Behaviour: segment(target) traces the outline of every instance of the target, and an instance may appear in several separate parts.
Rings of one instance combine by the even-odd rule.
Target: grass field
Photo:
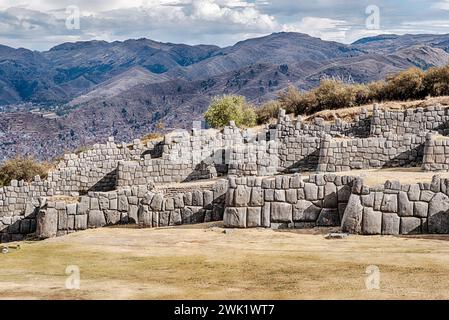
[[[413,299],[449,299],[449,237],[384,237],[350,236],[346,239],[326,240],[323,235],[330,230],[288,231],[258,230],[234,230],[223,234],[223,229],[206,224],[201,226],[160,229],[107,228],[82,232],[40,242],[23,242],[20,250],[0,255],[0,297],[4,299],[180,299]],[[77,265],[80,270],[80,290],[71,290],[64,288],[67,277],[65,273],[67,265]],[[365,285],[366,269],[371,264],[380,268],[380,290],[368,290]]]

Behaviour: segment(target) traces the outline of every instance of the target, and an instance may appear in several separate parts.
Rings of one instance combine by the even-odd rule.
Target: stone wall
[[[397,181],[388,181],[383,185],[375,187],[363,186],[363,182],[360,178],[354,185],[342,223],[342,231],[347,232],[371,235],[378,234],[386,235],[432,233],[449,233],[449,180],[434,176],[431,183],[422,183],[407,185],[402,185]]]
[[[56,202],[48,201],[42,204],[37,215],[36,235],[39,239],[63,235],[73,232],[87,229],[119,224],[137,224],[144,227],[163,227],[223,220],[224,203],[227,187],[227,180],[219,180],[209,191],[195,188],[189,191],[163,192],[151,190],[143,186],[134,187],[107,192],[89,192],[87,196],[82,196],[78,202],[74,203]]]
[[[305,177],[295,174],[264,178],[256,177],[230,178],[228,191],[226,197],[226,206],[224,216],[224,223],[226,227],[249,228],[253,227],[280,228],[301,228],[319,226],[339,226],[350,195],[350,192],[354,177],[330,175],[312,175]]]
[[[422,165],[424,144],[426,139],[424,133],[415,135],[408,134],[401,136],[390,134],[383,138],[372,137],[368,138],[344,139],[332,139],[328,134],[323,138],[320,149],[318,171],[325,172],[334,172],[347,171],[357,169],[366,169],[388,167],[401,167]]]
[[[434,131],[442,133],[448,133],[449,108],[438,105],[423,108],[408,109],[401,111],[394,111],[382,110],[375,106],[373,110],[373,114],[370,135],[373,136],[386,136],[390,134],[400,135],[411,134],[415,134],[419,132],[425,132]]]
[[[422,168],[425,171],[445,171],[449,170],[449,137],[428,133],[426,137],[426,141],[424,151],[424,156]]]

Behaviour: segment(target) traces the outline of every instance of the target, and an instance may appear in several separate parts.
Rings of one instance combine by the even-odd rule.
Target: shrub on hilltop
[[[234,121],[238,127],[251,127],[255,125],[257,117],[254,107],[250,106],[246,101],[245,97],[236,95],[225,95],[220,97],[214,97],[209,107],[204,116],[208,124],[214,128],[221,128],[229,124],[230,121]]]
[[[51,165],[45,162],[39,162],[30,157],[20,157],[20,156],[13,159],[7,160],[0,166],[0,186],[10,185],[11,180],[23,180],[29,182],[37,175],[41,176],[42,178],[46,178]]]

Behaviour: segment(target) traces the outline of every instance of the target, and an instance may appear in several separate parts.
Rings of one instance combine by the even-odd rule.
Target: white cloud
[[[327,40],[337,41],[344,42],[346,39],[346,34],[349,29],[350,31],[350,25],[347,21],[341,20],[336,20],[327,18],[317,17],[303,17],[300,21],[296,23],[284,24],[282,28],[283,31],[295,32],[299,32],[304,33]]]
[[[81,15],[81,29],[77,31],[65,29],[65,20],[67,16],[64,5],[74,1],[66,1],[38,0],[32,4],[26,4],[23,0],[18,0],[18,6],[0,10],[0,43],[17,46],[21,39],[34,39],[39,42],[39,46],[35,46],[35,41],[29,44],[44,50],[54,44],[55,35],[59,41],[65,34],[71,42],[76,35],[78,40],[91,39],[120,40],[135,37],[148,37],[165,41],[195,43],[201,42],[203,38],[213,39],[215,35],[219,35],[215,43],[226,45],[230,44],[229,39],[233,39],[238,35],[249,34],[253,36],[272,33],[280,29],[274,17],[261,13],[253,3],[241,0],[135,0],[131,1],[111,0],[108,7],[98,1],[81,0],[77,2]],[[46,38],[49,44],[43,48],[41,43],[45,43]],[[41,7],[48,10],[36,10]],[[225,33],[229,37],[226,41]]]

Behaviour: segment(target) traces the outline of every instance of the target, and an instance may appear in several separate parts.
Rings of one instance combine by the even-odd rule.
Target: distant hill
[[[0,113],[0,150],[4,158],[18,152],[32,154],[45,158],[62,153],[64,148],[71,148],[104,140],[108,135],[115,135],[117,140],[130,140],[152,130],[158,121],[163,121],[168,128],[190,127],[193,120],[200,120],[212,96],[228,93],[245,95],[249,101],[258,104],[275,97],[279,91],[292,84],[304,90],[316,86],[322,77],[336,77],[362,83],[382,79],[387,75],[414,66],[425,69],[446,64],[449,60],[449,35],[384,35],[361,39],[349,45],[323,40],[299,33],[276,33],[268,36],[245,40],[227,48],[205,45],[191,46],[183,44],[162,43],[146,39],[109,42],[99,41],[64,43],[44,52],[0,46],[0,109],[8,110],[21,103],[31,103],[46,106],[51,109],[58,105],[57,111],[62,117],[55,119],[46,119],[39,115],[29,113],[26,107],[16,117],[21,123],[12,126],[11,114]]]

